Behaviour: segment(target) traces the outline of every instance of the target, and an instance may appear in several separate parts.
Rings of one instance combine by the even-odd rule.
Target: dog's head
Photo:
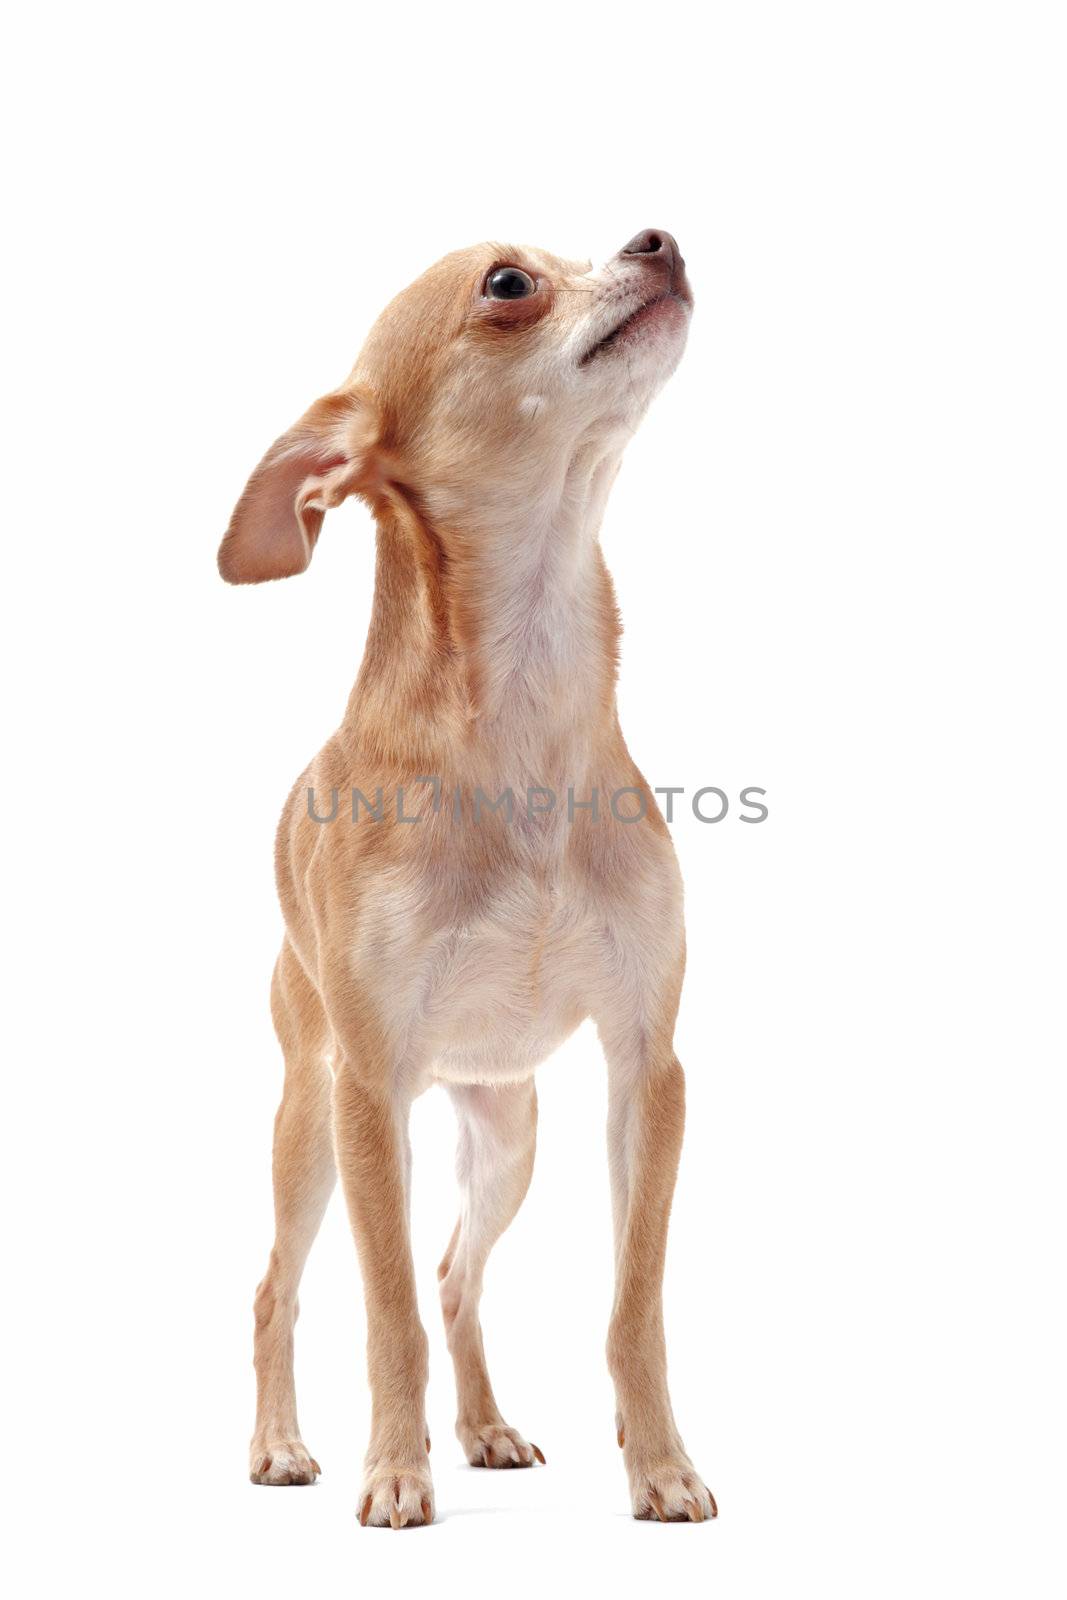
[[[374,504],[399,492],[412,495],[432,518],[455,519],[471,506],[515,506],[543,483],[564,485],[569,466],[583,456],[593,461],[617,454],[683,353],[692,303],[684,262],[671,235],[646,229],[598,271],[531,249],[486,244],[448,255],[397,297],[375,324],[346,385],[320,399],[270,450],[244,489],[219,552],[220,572],[230,583],[256,582],[295,574],[307,567],[326,511],[356,493]]]

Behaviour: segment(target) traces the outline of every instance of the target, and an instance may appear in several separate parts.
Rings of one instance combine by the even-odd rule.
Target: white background
[[[1025,4],[577,6],[526,2],[379,11],[348,5],[37,6],[16,23],[4,54],[7,178],[5,644],[8,660],[5,1060],[5,1517],[19,1594],[241,1595],[445,1592],[872,1596],[1062,1594],[1064,1493],[1062,676],[1065,398],[1064,47],[1060,7]],[[240,592],[217,580],[214,549],[246,476],[277,433],[342,377],[383,302],[446,249],[491,237],[602,260],[645,225],[677,233],[699,300],[687,357],[627,455],[603,535],[626,623],[619,705],[630,745],[653,783],[767,787],[766,825],[675,823],[687,891],[690,962],[677,1044],[689,1078],[689,1120],[668,1260],[667,1315],[674,1402],[688,1447],[720,1501],[715,1525],[665,1528],[631,1521],[602,1350],[611,1294],[602,1063],[585,1029],[542,1072],[539,1162],[528,1201],[491,1261],[483,1314],[490,1363],[505,1415],[545,1450],[547,1469],[492,1476],[461,1464],[434,1277],[454,1215],[451,1111],[437,1092],[416,1106],[414,1240],[432,1370],[429,1406],[439,1523],[401,1538],[358,1527],[354,1514],[368,1420],[358,1268],[340,1206],[331,1211],[305,1280],[297,1345],[301,1422],[325,1475],[314,1491],[267,1492],[246,1481],[252,1411],[251,1296],[270,1244],[269,1140],[281,1075],[266,999],[280,928],[270,868],[274,823],[291,780],[339,720],[361,652],[372,590],[372,526],[353,504],[332,515],[306,577]]]

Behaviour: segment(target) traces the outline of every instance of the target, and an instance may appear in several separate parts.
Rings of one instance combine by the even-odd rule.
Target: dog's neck
[[[375,599],[366,652],[343,727],[388,766],[402,770],[416,762],[428,772],[469,773],[546,784],[581,779],[589,752],[615,725],[615,684],[619,627],[611,582],[597,540],[605,502],[617,469],[618,455],[577,452],[555,476],[493,487],[437,505],[397,491],[377,509],[378,545]]]

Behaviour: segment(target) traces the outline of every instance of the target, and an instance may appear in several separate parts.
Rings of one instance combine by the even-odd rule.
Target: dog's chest
[[[396,961],[389,983],[388,1009],[394,1026],[404,1033],[415,1070],[445,1081],[468,1083],[504,1082],[528,1076],[584,1018],[588,1010],[587,978],[590,947],[595,937],[585,899],[563,873],[529,872],[510,874],[484,889],[458,913],[442,919],[414,943],[400,928],[401,901],[387,914],[396,955],[406,948],[407,958]]]
[[[527,1076],[583,1019],[588,1005],[580,980],[582,948],[588,953],[589,931],[586,918],[559,884],[548,888],[521,880],[512,884],[470,921],[443,934],[438,944],[436,970],[427,992],[426,1023],[432,1045],[435,1076],[448,1081],[491,1082]]]

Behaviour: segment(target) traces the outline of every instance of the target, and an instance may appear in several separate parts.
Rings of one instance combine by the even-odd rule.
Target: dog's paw
[[[299,1439],[289,1440],[254,1441],[251,1449],[250,1464],[250,1478],[253,1483],[274,1486],[305,1485],[313,1484],[322,1471]]]
[[[533,1466],[535,1459],[544,1465],[545,1459],[538,1446],[529,1443],[515,1430],[502,1423],[488,1423],[479,1427],[457,1426],[457,1433],[471,1466],[502,1469]]]
[[[718,1514],[714,1497],[684,1454],[633,1468],[630,1473],[634,1517],[640,1520],[657,1520],[661,1522],[701,1522],[715,1518]]]
[[[359,1520],[362,1526],[389,1526],[393,1528],[427,1525],[434,1520],[433,1486],[428,1464],[393,1465],[377,1464],[368,1473],[360,1493]]]

